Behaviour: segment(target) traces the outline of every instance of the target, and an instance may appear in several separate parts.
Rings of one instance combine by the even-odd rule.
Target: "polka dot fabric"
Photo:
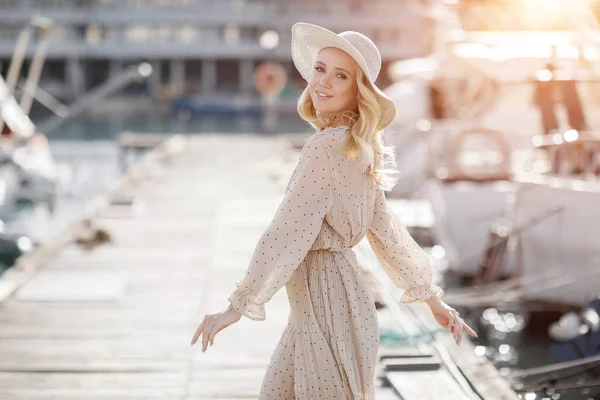
[[[375,202],[373,219],[366,235],[369,242],[381,265],[387,274],[397,287],[405,290],[399,302],[406,304],[424,301],[435,296],[440,297],[445,293],[439,286],[432,284],[432,274],[428,257],[409,234],[405,226],[401,224],[387,203],[383,190],[377,187],[377,198]]]
[[[271,222],[259,240],[246,274],[229,298],[233,308],[247,317],[263,321],[266,317],[264,305],[285,285],[290,303],[289,321],[273,354],[264,378],[259,399],[287,399],[291,400],[326,399],[374,400],[375,371],[379,341],[379,326],[373,300],[352,249],[366,236],[385,271],[397,285],[405,290],[401,299],[403,303],[419,302],[443,294],[442,289],[431,283],[432,277],[427,257],[388,208],[384,193],[369,175],[367,163],[345,157],[343,147],[349,131],[346,126],[318,131],[310,137],[301,152],[299,161],[286,188],[285,195]]]

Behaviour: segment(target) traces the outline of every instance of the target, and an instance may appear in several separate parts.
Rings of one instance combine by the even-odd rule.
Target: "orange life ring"
[[[259,93],[266,95],[279,93],[285,86],[287,82],[287,75],[285,70],[281,64],[273,62],[264,62],[257,67],[254,73],[253,78],[254,86]]]
[[[459,132],[450,142],[447,147],[444,155],[449,174],[448,179],[459,180],[490,181],[509,179],[511,171],[512,155],[512,148],[503,131],[481,128],[474,128]],[[466,141],[474,136],[484,136],[494,141],[499,147],[502,159],[493,171],[481,174],[471,171],[461,163],[461,156],[464,150],[463,147]]]

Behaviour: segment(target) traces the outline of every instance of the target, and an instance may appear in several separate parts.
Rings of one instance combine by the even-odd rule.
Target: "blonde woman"
[[[464,331],[473,337],[477,334],[460,318],[459,313],[442,301],[443,290],[433,283],[428,258],[387,205],[384,192],[393,186],[394,160],[393,150],[382,143],[381,133],[394,119],[396,110],[393,102],[374,84],[381,66],[380,54],[373,42],[361,33],[350,31],[338,34],[313,24],[297,23],[292,27],[292,55],[295,66],[308,83],[299,100],[298,113],[317,130],[307,141],[287,187],[283,201],[257,244],[247,272],[229,298],[230,305],[222,312],[205,316],[192,339],[193,345],[202,334],[202,352],[212,343],[217,333],[240,319],[242,315],[254,320],[265,320],[265,304],[285,285],[291,308],[289,321],[273,354],[262,385],[259,399],[374,399],[374,377],[379,341],[379,330],[375,306],[352,248],[366,236],[382,267],[397,286],[404,289],[400,303],[426,302],[438,323],[452,332],[458,345]]]

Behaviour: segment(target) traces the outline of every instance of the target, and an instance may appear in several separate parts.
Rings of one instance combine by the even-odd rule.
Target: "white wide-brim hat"
[[[358,32],[352,31],[347,31],[337,34],[325,28],[312,24],[300,22],[293,25],[291,46],[292,58],[296,68],[305,80],[309,83],[317,54],[324,48],[333,47],[341,49],[350,55],[358,64],[367,77],[370,85],[376,97],[382,113],[378,126],[379,129],[384,129],[390,125],[396,116],[396,108],[394,102],[374,84],[379,74],[381,67],[381,55],[375,44],[366,36]]]

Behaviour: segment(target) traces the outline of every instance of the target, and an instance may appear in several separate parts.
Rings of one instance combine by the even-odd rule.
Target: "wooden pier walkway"
[[[202,353],[200,344],[190,348],[190,340],[204,314],[219,311],[226,307],[228,296],[245,271],[255,245],[277,207],[299,154],[284,137],[258,138],[252,135],[203,135],[168,141],[152,152],[140,163],[130,169],[121,184],[94,204],[83,217],[38,251],[21,259],[17,266],[0,277],[0,400],[76,399],[87,400],[187,399],[256,399],[266,364],[287,321],[288,305],[284,290],[280,291],[267,306],[268,318],[261,323],[245,319],[218,334],[213,347]],[[460,348],[464,370],[476,377],[475,366],[492,387],[486,399],[515,399],[495,371],[481,360],[474,362],[472,347],[466,335]],[[457,399],[456,395],[444,395],[444,384],[434,372],[412,372],[411,378],[396,375],[394,380],[416,383],[436,379],[437,395],[423,397],[424,392],[404,393],[406,399]],[[382,387],[378,391],[377,400],[400,399],[393,387]],[[93,243],[92,228],[105,230],[112,242]],[[454,347],[450,334],[441,334],[440,345]],[[87,250],[74,241],[78,238],[94,248]],[[91,228],[84,223],[92,220]]]

